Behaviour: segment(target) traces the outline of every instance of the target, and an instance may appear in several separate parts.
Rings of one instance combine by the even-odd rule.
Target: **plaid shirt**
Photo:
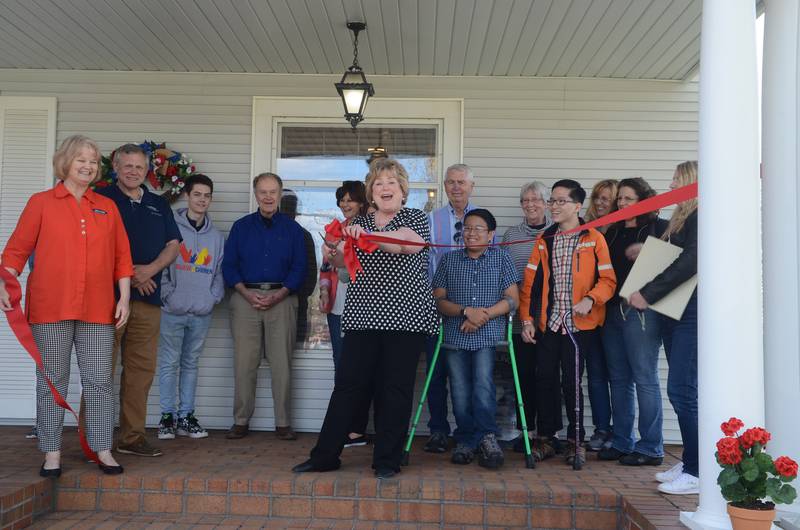
[[[444,255],[434,276],[432,287],[446,289],[446,300],[467,307],[490,307],[503,299],[505,290],[519,280],[518,273],[509,254],[504,250],[489,246],[484,253],[476,259],[470,258],[465,249],[448,252]],[[452,317],[444,316],[444,343],[459,349],[473,351],[487,347],[493,347],[504,338],[506,317],[502,316],[492,319],[474,333],[464,333],[459,329],[465,318],[460,316]]]
[[[580,236],[579,232],[563,236],[557,231],[553,239],[552,274],[554,288],[552,294],[553,304],[548,323],[548,328],[555,332],[562,330],[562,314],[563,322],[571,332],[577,331],[572,317],[573,295],[572,261]]]

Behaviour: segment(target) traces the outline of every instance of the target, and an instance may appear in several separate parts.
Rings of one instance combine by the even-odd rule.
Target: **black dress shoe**
[[[399,472],[395,470],[388,468],[380,468],[375,470],[374,474],[377,479],[388,479],[393,477]]]
[[[101,471],[105,474],[109,475],[113,475],[122,474],[124,470],[120,464],[115,466],[103,464],[102,462],[98,462],[98,466]]]
[[[39,472],[39,476],[47,478],[48,477],[57,478],[61,476],[61,468],[45,469],[43,462]]]
[[[631,466],[638,466],[649,465],[656,466],[661,465],[663,461],[663,457],[654,457],[642,454],[643,453],[634,452],[630,454],[622,456],[619,460],[620,464]]]
[[[334,470],[339,469],[340,465],[330,466],[319,466],[314,464],[311,459],[310,459],[302,463],[296,465],[291,469],[294,473],[317,472],[325,472]]]

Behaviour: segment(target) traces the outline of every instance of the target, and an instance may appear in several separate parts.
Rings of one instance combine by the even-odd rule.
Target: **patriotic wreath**
[[[185,180],[197,172],[191,158],[187,158],[184,154],[167,148],[165,143],[161,143],[145,140],[140,146],[148,156],[150,163],[146,177],[146,180],[154,190],[163,190],[162,195],[171,203],[177,200],[185,185]],[[114,184],[116,180],[116,173],[111,165],[115,152],[112,152],[109,157],[102,156],[101,169],[101,178],[94,184],[95,188],[102,188]]]

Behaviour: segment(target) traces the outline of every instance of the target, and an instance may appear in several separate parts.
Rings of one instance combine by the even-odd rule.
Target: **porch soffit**
[[[681,80],[694,70],[699,60],[701,0],[0,0],[0,68],[138,71],[339,74],[352,62],[352,47],[346,21],[364,20],[368,27],[359,39],[359,59],[367,74],[404,75],[590,77]]]

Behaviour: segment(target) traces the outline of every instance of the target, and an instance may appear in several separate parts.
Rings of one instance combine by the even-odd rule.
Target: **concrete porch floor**
[[[296,528],[582,528],[683,529],[677,518],[681,510],[695,510],[698,496],[671,497],[658,493],[653,475],[674,465],[681,448],[671,446],[661,467],[632,468],[597,460],[591,452],[584,470],[575,472],[558,457],[539,464],[535,470],[526,470],[522,456],[507,450],[505,467],[495,472],[474,465],[458,466],[449,463],[449,455],[433,455],[422,452],[423,438],[415,440],[410,463],[396,479],[377,481],[369,467],[372,446],[345,449],[342,468],[337,472],[296,475],[290,472],[291,466],[304,460],[316,439],[316,434],[301,434],[298,442],[279,442],[272,432],[256,432],[241,440],[225,440],[223,431],[212,431],[207,439],[195,440],[152,441],[164,450],[164,457],[154,458],[117,455],[126,472],[120,476],[108,477],[83,459],[74,429],[65,429],[62,478],[54,481],[37,476],[42,459],[34,440],[25,439],[28,427],[1,427],[0,432],[0,503],[3,528],[19,528],[32,524],[36,528],[237,528],[241,527]]]

